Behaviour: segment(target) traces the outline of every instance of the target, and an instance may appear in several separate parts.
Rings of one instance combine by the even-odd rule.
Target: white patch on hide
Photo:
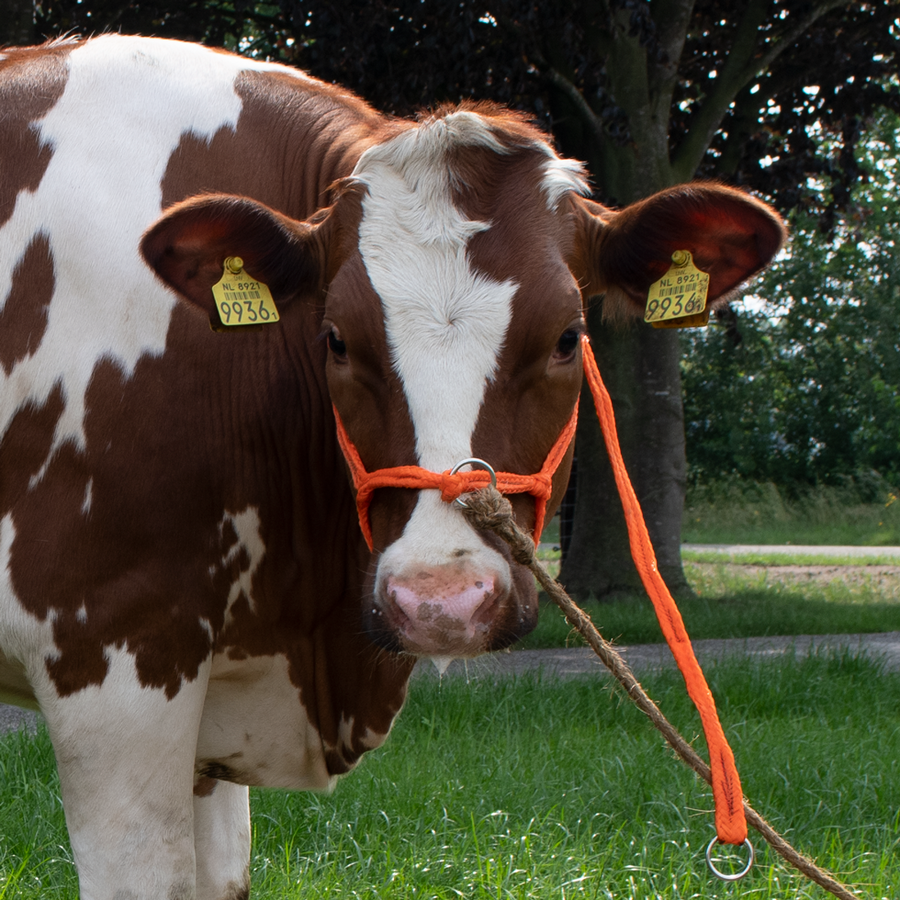
[[[92,502],[93,478],[89,479],[86,487],[85,494],[81,509],[83,515],[87,516],[91,510]]]
[[[231,567],[243,549],[248,556],[249,565],[241,570],[237,578],[231,585],[227,601],[225,621],[226,625],[230,622],[230,612],[233,605],[242,594],[247,597],[251,610],[254,610],[252,591],[252,579],[267,551],[261,536],[261,521],[257,508],[249,507],[238,513],[225,512],[219,526],[219,534],[223,533],[226,523],[232,526],[237,536],[237,541],[230,547],[222,560],[221,567],[226,570]],[[217,570],[213,567],[209,570],[212,576]]]
[[[580,195],[589,196],[591,192],[587,182],[586,173],[583,165],[579,161],[558,157],[548,145],[547,151],[550,158],[543,168],[544,175],[542,186],[546,196],[548,205],[551,211],[555,211],[563,197],[573,192]]]
[[[249,792],[246,786],[218,781],[212,793],[206,796],[194,796],[193,800],[196,866],[197,872],[197,900],[221,900],[221,898],[246,896],[249,888],[249,862],[251,843]]]
[[[282,655],[232,660],[222,653],[214,658],[197,746],[197,766],[214,763],[228,767],[237,774],[242,782],[254,785],[300,789],[328,790],[335,780],[327,771],[320,734],[308,717],[298,689],[290,680],[288,660]]]
[[[454,147],[474,144],[500,147],[482,119],[471,113],[457,113],[413,129],[362,154],[353,177],[366,186],[358,243],[371,283],[383,302],[387,337],[394,367],[402,381],[415,428],[417,452],[421,466],[440,472],[471,454],[471,439],[487,384],[495,371],[511,317],[512,300],[518,285],[511,281],[499,282],[473,270],[467,257],[467,243],[474,234],[489,229],[489,223],[468,220],[451,202],[448,154]]]
[[[0,228],[0,310],[6,305],[16,264],[38,234],[47,237],[56,278],[46,329],[36,351],[16,364],[8,377],[0,370],[0,435],[18,409],[27,403],[42,406],[55,386],[62,385],[65,409],[57,425],[50,456],[66,440],[84,448],[85,393],[98,362],[112,359],[128,378],[141,356],[162,354],[175,297],[157,279],[138,254],[140,234],[160,215],[161,181],[171,156],[186,132],[209,141],[220,128],[235,128],[242,106],[233,84],[240,71],[278,71],[304,78],[294,70],[231,56],[186,43],[105,34],[74,49],[65,59],[68,72],[64,93],[44,117],[31,125],[44,145],[52,147],[52,156],[37,190],[19,192],[11,218]]]
[[[138,898],[180,896],[181,886],[194,884],[193,781],[195,740],[204,700],[209,661],[201,665],[197,679],[184,683],[175,697],[169,700],[163,690],[141,686],[132,654],[124,648],[106,647],[104,652],[109,668],[102,685],[91,685],[61,698],[46,672],[34,684],[54,747],[59,770],[67,824],[76,863],[81,862],[80,885],[82,896],[110,896],[110,885],[123,896]]]
[[[352,750],[354,747],[353,732],[354,724],[354,717],[350,717],[342,716],[338,728],[338,740],[341,745]],[[388,735],[376,732],[367,727],[364,734],[359,737],[358,743],[363,746],[366,750],[372,750],[382,745],[386,739]]]
[[[358,245],[371,282],[383,304],[386,334],[394,367],[402,382],[415,431],[418,464],[439,473],[472,455],[471,443],[487,384],[493,377],[509,326],[516,282],[498,281],[473,270],[466,254],[470,237],[489,228],[491,223],[468,220],[452,202],[449,152],[461,146],[481,146],[505,152],[484,118],[470,112],[460,112],[426,123],[362,154],[353,177],[366,186]],[[501,573],[509,571],[501,556],[486,547],[456,509],[450,509],[434,491],[423,491],[402,536],[379,560],[379,579],[402,571],[406,565],[446,564],[450,554],[464,548],[473,566]]]

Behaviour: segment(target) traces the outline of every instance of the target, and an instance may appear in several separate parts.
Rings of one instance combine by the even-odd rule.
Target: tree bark
[[[817,0],[803,15],[790,20],[781,33],[762,34],[770,10],[768,0],[748,0],[738,20],[726,62],[699,103],[677,148],[669,146],[670,109],[681,55],[693,9],[693,0],[658,0],[651,6],[657,43],[656,50],[635,22],[635,7],[607,6],[604,0],[588,0],[595,47],[606,63],[608,95],[628,121],[629,141],[615,141],[605,134],[602,118],[584,102],[577,103],[564,61],[547,54],[548,83],[558,91],[558,120],[568,114],[581,126],[558,129],[565,152],[587,160],[601,200],[621,206],[693,177],[730,105],[758,75],[824,13],[847,0]],[[680,538],[686,476],[685,444],[677,332],[635,323],[626,330],[612,330],[602,322],[601,305],[589,312],[588,324],[600,368],[613,402],[624,459],[646,519],[661,574],[674,594],[690,591],[681,565]],[[578,482],[571,542],[561,570],[561,580],[575,597],[600,599],[644,592],[630,555],[623,513],[596,419],[583,412],[577,436]]]
[[[642,508],[657,557],[660,572],[673,594],[690,592],[681,562],[680,545],[686,471],[685,444],[677,332],[655,329],[640,322],[614,327],[602,321],[602,302],[592,304],[587,321],[599,367],[613,402],[624,460]],[[594,180],[604,201],[628,204],[674,183],[669,157],[668,117],[674,79],[692,4],[687,0],[672,0],[667,7],[667,62],[663,65],[651,64],[637,36],[630,34],[622,12],[607,32],[597,34],[608,60],[611,94],[628,118],[631,140],[626,144],[601,139],[584,111],[579,110],[585,140],[581,147],[565,146],[566,152],[588,160]],[[576,446],[578,469],[574,523],[569,548],[562,566],[561,580],[573,597],[606,600],[643,594],[643,588],[631,556],[624,515],[589,392],[583,399]],[[559,100],[572,102],[564,91]]]
[[[661,574],[674,595],[690,592],[680,559],[680,539],[686,469],[678,342],[678,333],[635,323],[623,329],[602,324],[600,308],[594,308],[588,320],[597,362],[613,403],[623,457],[646,519]],[[578,477],[575,517],[569,550],[561,571],[561,581],[571,594],[581,599],[613,600],[624,595],[643,595],[643,587],[631,557],[622,508],[589,392],[585,389],[577,437]]]

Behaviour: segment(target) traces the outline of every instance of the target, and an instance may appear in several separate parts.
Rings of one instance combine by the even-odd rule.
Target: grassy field
[[[718,553],[684,551],[685,573],[697,596],[677,601],[691,637],[698,639],[780,635],[900,631],[900,558],[885,555],[866,558],[762,554],[727,557]],[[886,546],[900,544],[900,505],[891,489],[883,486],[879,500],[863,502],[858,487],[838,488],[821,487],[788,499],[772,485],[750,485],[734,482],[693,489],[687,499],[683,537],[686,542],[707,543]],[[624,643],[651,643],[663,640],[651,605],[644,596],[607,603],[587,603],[585,608],[606,638]],[[542,604],[538,628],[519,645],[530,650],[580,644],[580,640],[552,604]],[[545,546],[539,554],[554,576],[559,572],[558,522],[552,520],[543,534]]]
[[[697,596],[677,600],[690,637],[697,639],[776,635],[835,634],[900,630],[900,559],[894,558],[892,566],[878,565],[879,560],[865,561],[833,559],[823,566],[822,561],[780,556],[775,566],[757,558],[709,561],[706,554],[685,554],[685,572]],[[651,603],[644,596],[608,603],[587,603],[584,607],[605,638],[623,643],[655,643],[663,640]],[[521,648],[532,649],[579,645],[580,640],[553,604],[542,601],[537,629],[520,642]],[[557,569],[558,552],[542,551],[545,561]]]
[[[620,696],[593,679],[561,683],[529,677],[500,683],[418,680],[390,740],[329,796],[254,790],[254,898],[410,900],[424,898],[679,900],[747,897],[768,900],[825,897],[764,849],[750,879],[730,887],[709,877],[701,854],[711,835],[710,792],[668,752],[645,720]],[[707,672],[751,802],[798,846],[875,900],[900,894],[900,677],[847,654],[807,659],[719,664]],[[0,897],[75,898],[76,891],[47,738],[43,733],[35,740],[15,734],[0,741]],[[644,680],[650,692],[689,737],[699,726],[677,674],[662,672]]]
[[[864,491],[857,485],[842,487],[821,486],[789,495],[772,484],[752,484],[736,480],[695,487],[687,493],[681,538],[688,543],[863,545],[877,546],[900,545],[900,503],[897,490],[885,484],[874,485]]]

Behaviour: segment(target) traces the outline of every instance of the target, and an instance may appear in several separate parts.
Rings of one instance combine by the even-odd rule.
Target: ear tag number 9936
[[[672,253],[672,265],[664,276],[650,286],[645,313],[644,321],[661,328],[703,326],[707,324],[709,315],[706,305],[710,276],[695,267],[690,251],[679,250]]]
[[[279,322],[279,315],[271,293],[267,285],[251,278],[243,269],[243,260],[239,257],[229,257],[225,259],[222,278],[213,286],[212,290],[220,322],[214,325],[215,330],[222,330],[233,327],[259,326]]]

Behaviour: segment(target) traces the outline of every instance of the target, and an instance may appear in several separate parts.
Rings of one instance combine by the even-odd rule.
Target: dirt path
[[[766,584],[780,583],[796,587],[813,584],[822,586],[839,582],[855,589],[880,592],[884,601],[900,601],[900,558],[897,565],[759,565],[735,564],[728,561],[709,563],[690,562],[685,565],[690,570],[712,576],[724,567],[726,571],[738,577],[749,585],[762,586]]]
[[[778,554],[846,557],[900,557],[900,547],[892,546],[879,547],[875,546],[828,546],[806,545],[737,545],[684,543],[681,549],[702,552],[716,552],[733,556],[745,554]]]

